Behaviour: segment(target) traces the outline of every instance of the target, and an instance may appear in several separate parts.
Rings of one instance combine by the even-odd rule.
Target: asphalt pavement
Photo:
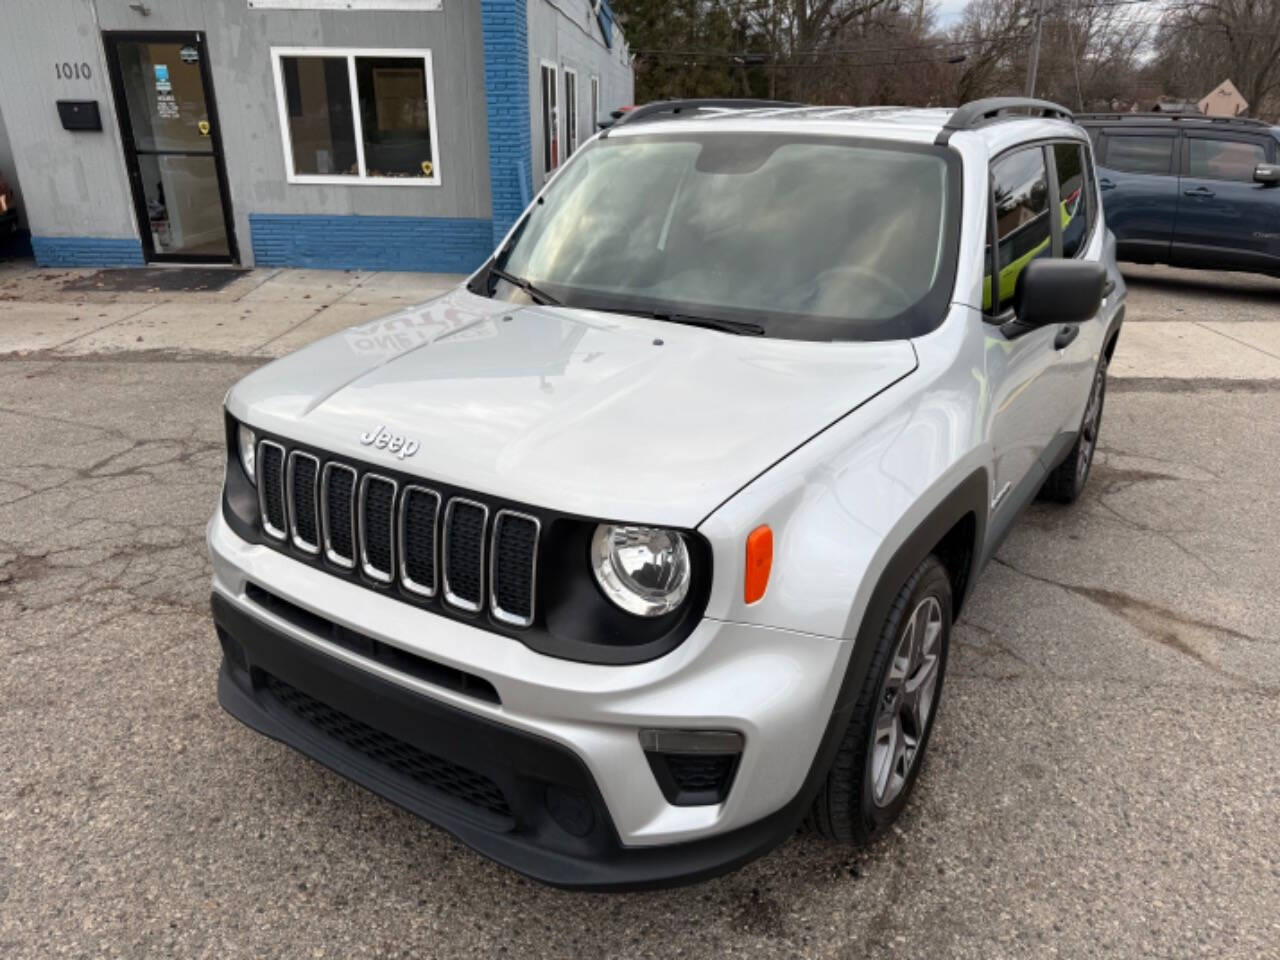
[[[445,834],[225,716],[214,699],[218,651],[210,621],[203,528],[216,503],[223,455],[220,403],[229,385],[286,344],[396,304],[373,277],[246,277],[225,297],[204,297],[184,331],[180,297],[138,310],[109,296],[39,295],[42,275],[0,279],[0,957],[974,957],[1280,957],[1280,365],[1280,280],[1132,268],[1129,319],[1113,368],[1097,460],[1086,497],[1072,509],[1038,504],[1019,523],[983,577],[959,624],[930,754],[908,811],[893,834],[866,852],[832,848],[804,834],[732,875],[689,888],[644,894],[586,895],[546,889],[475,855]],[[271,328],[237,340],[227,330],[254,330],[244,298],[271,282],[283,292],[263,306]],[[1189,337],[1182,354],[1160,353],[1173,336]],[[327,303],[351,308],[325,322]]]

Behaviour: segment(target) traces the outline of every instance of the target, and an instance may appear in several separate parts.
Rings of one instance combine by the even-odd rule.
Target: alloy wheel
[[[882,687],[873,736],[871,756],[873,798],[877,806],[888,806],[900,795],[916,762],[935,701],[942,649],[943,614],[940,602],[930,595],[922,600],[913,611],[900,637]]]
[[[1077,485],[1082,486],[1087,476],[1096,447],[1102,411],[1105,380],[1105,367],[1100,366],[1096,375],[1081,430],[1080,448],[1076,466],[1077,474]]]

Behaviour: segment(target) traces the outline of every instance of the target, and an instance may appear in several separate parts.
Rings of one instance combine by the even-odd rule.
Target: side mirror
[[[1100,308],[1107,278],[1106,268],[1102,264],[1088,261],[1057,259],[1036,259],[1027,264],[1018,277],[1015,294],[1017,322],[1026,327],[1041,327],[1054,324],[1070,324],[1084,322],[1095,316]]]
[[[1258,164],[1255,169],[1253,178],[1255,182],[1265,185],[1272,185],[1280,183],[1280,165],[1270,164]]]

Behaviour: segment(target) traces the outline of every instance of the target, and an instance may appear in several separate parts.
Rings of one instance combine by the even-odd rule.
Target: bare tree
[[[1224,79],[1231,78],[1250,105],[1250,110],[1257,116],[1278,109],[1274,101],[1280,98],[1280,0],[1188,0],[1170,11],[1157,36],[1157,61],[1153,69],[1174,91],[1189,97],[1202,96]]]
[[[1034,14],[1031,0],[972,0],[965,9],[961,22],[954,32],[954,38],[962,44],[966,58],[963,68],[955,82],[954,98],[957,103],[997,94],[1012,94],[1020,91],[1025,80],[1025,60],[1031,19]]]
[[[742,0],[741,11],[758,33],[769,40],[773,57],[784,76],[780,85],[791,98],[807,102],[813,98],[813,91],[821,86],[817,81],[818,74],[829,62],[829,55],[823,55],[842,37],[847,38],[851,29],[870,24],[877,12],[897,11],[905,0]]]

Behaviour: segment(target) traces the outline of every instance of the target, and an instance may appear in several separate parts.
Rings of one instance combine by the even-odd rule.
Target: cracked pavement
[[[1265,350],[1202,358],[1190,368],[1142,351],[1187,310],[1204,323],[1252,325],[1245,340],[1264,345],[1280,331],[1280,281],[1138,268],[1108,397],[1098,459],[1084,500],[1071,509],[1038,504],[1020,521],[981,580],[955,631],[950,668],[928,762],[900,828],[867,852],[833,849],[804,834],[731,876],[676,891],[617,896],[569,894],[540,887],[482,859],[437,830],[225,716],[214,700],[218,650],[210,622],[203,528],[217,500],[223,453],[220,402],[230,384],[262,362],[280,326],[229,342],[213,317],[241,318],[245,295],[279,282],[279,300],[262,300],[265,313],[312,292],[359,303],[366,277],[248,277],[221,300],[207,295],[185,331],[169,324],[164,346],[129,340],[133,328],[97,346],[12,346],[3,301],[0,305],[0,763],[0,957],[724,957],[1280,957],[1280,485],[1280,381]],[[23,307],[13,325],[30,324],[39,304],[88,313],[41,275],[0,277],[0,297]],[[368,297],[365,304],[388,313],[396,301]]]

